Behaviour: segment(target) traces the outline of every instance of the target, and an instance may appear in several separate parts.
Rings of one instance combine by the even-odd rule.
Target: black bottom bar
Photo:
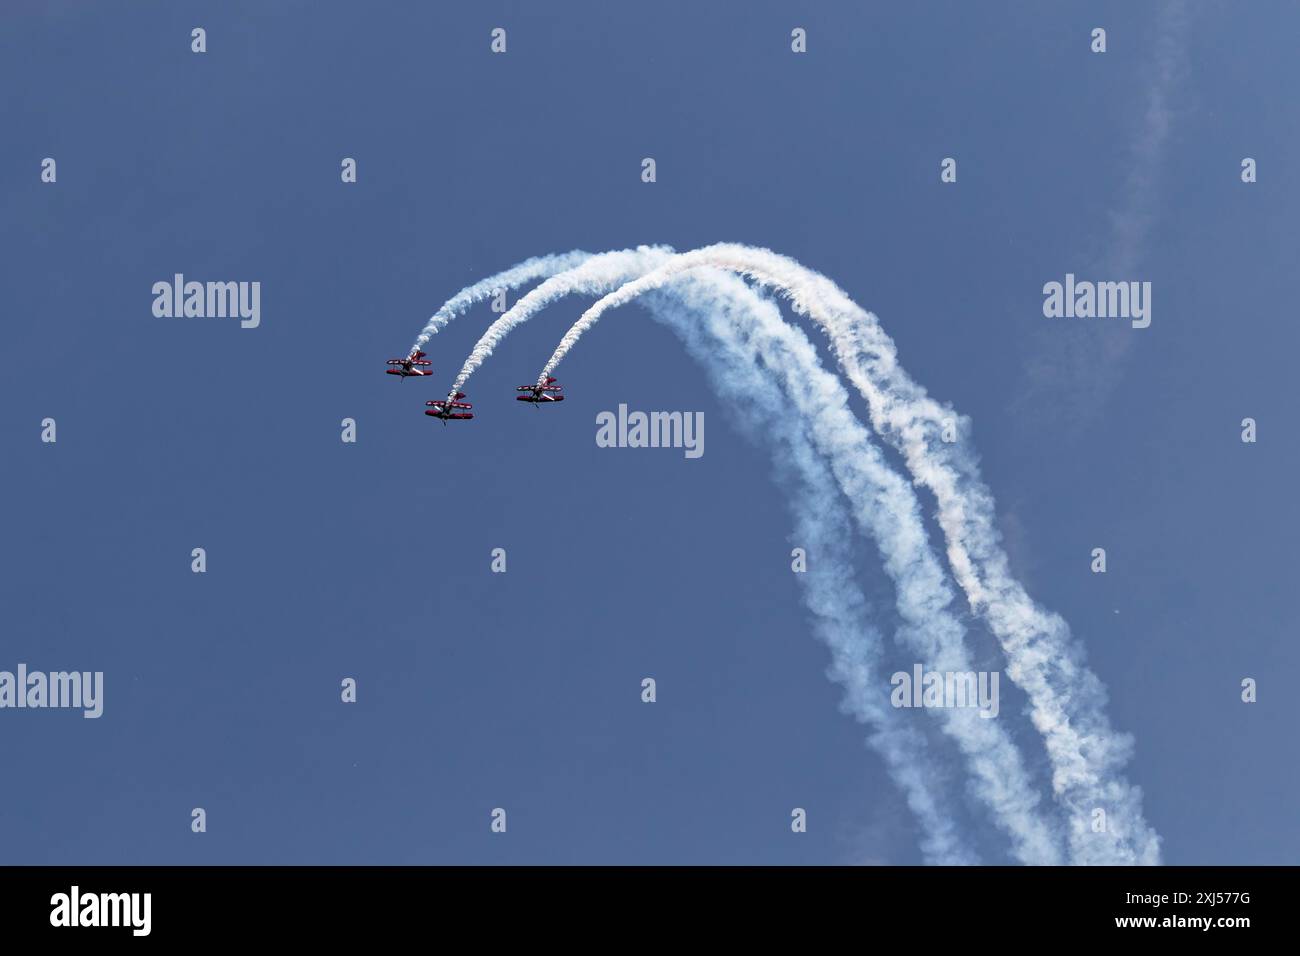
[[[810,942],[828,931],[862,933],[861,939],[897,938],[918,941],[1107,937],[1232,940],[1287,925],[1282,910],[1294,868],[1025,869],[853,868],[337,868],[169,867],[115,868],[0,868],[0,920],[7,939],[76,935],[80,943],[136,937],[178,942],[235,942],[280,937],[327,942],[387,940],[425,931],[441,939],[451,928],[480,933],[484,939],[575,940],[694,939],[702,929],[726,933],[733,942],[751,938],[769,943],[774,933]]]

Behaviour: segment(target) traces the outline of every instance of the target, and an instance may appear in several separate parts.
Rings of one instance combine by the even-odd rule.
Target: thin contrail
[[[1053,790],[1068,814],[1071,858],[1076,863],[1159,863],[1159,838],[1143,820],[1140,791],[1120,773],[1131,752],[1131,738],[1112,729],[1105,713],[1106,693],[1099,679],[1086,667],[1083,650],[1060,617],[1038,607],[1011,574],[996,528],[993,497],[980,478],[976,455],[966,440],[970,421],[934,401],[899,365],[894,344],[872,315],[859,307],[829,279],[773,251],[720,243],[674,257],[669,263],[605,296],[586,311],[562,339],[538,379],[549,376],[578,339],[607,311],[695,269],[722,269],[738,273],[789,298],[796,313],[809,315],[827,334],[841,368],[868,403],[872,424],[904,457],[914,479],[934,493],[950,565],[973,610],[986,620],[1006,654],[1008,674],[1029,696],[1031,721],[1043,736],[1051,765]]]
[[[1121,158],[1126,177],[1106,215],[1109,225],[1102,249],[1084,258],[1085,266],[1112,280],[1136,280],[1151,245],[1151,234],[1157,225],[1168,178],[1162,175],[1172,134],[1180,115],[1192,107],[1178,93],[1186,88],[1191,63],[1188,46],[1195,6],[1169,0],[1156,11],[1157,31],[1153,42],[1143,51],[1141,76],[1135,76],[1128,99],[1139,109],[1133,137]],[[1091,329],[1048,322],[1034,331],[1028,350],[1024,381],[1012,401],[1021,428],[1030,429],[1049,424],[1078,428],[1095,420],[1126,373],[1130,352],[1149,335],[1094,335]]]

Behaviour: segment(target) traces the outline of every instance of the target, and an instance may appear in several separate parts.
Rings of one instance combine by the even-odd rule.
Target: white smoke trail
[[[929,550],[914,493],[880,458],[865,430],[846,409],[847,397],[835,379],[821,369],[810,343],[805,350],[787,348],[781,374],[790,377],[790,390],[801,393],[796,400],[808,404],[807,383],[815,380],[823,385],[822,405],[805,410],[820,424],[822,450],[840,462],[841,486],[859,507],[858,520],[879,542],[889,574],[897,586],[899,607],[907,626],[901,635],[932,669],[956,672],[973,671],[963,644],[962,628],[946,608],[952,597],[937,561]],[[971,765],[977,793],[1012,839],[1016,857],[1028,863],[1050,863],[1059,860],[1054,838],[1035,810],[1037,800],[1018,752],[1004,731],[967,710],[941,711],[945,731],[956,740]],[[671,260],[669,250],[643,247],[593,256],[575,268],[542,282],[491,325],[474,347],[451,391],[458,392],[510,331],[562,296],[572,293],[600,294]],[[779,341],[781,333],[797,333],[776,315],[762,340]],[[875,507],[882,499],[890,503],[888,510]],[[685,288],[707,286],[708,282],[691,282]]]
[[[636,249],[608,252],[589,257],[584,254],[568,254],[584,256],[577,263],[564,267],[565,271],[556,271],[492,323],[473,347],[451,389],[452,394],[462,391],[471,375],[491,355],[498,344],[514,329],[556,299],[572,294],[601,294],[653,269],[669,259],[674,251],[668,247],[641,246]]]
[[[728,383],[731,392],[745,400],[736,404],[767,424],[757,435],[769,434],[786,446],[785,460],[802,485],[790,499],[800,540],[818,555],[815,567],[800,577],[817,633],[833,649],[832,677],[846,688],[845,710],[876,729],[869,738],[917,818],[922,832],[921,849],[928,862],[952,865],[977,863],[977,857],[958,835],[954,815],[942,796],[941,773],[929,754],[925,736],[898,711],[884,705],[884,678],[876,674],[880,637],[866,616],[866,600],[851,574],[850,547],[841,530],[847,525],[826,467],[813,454],[795,419],[782,414],[784,403],[778,392],[753,364],[745,365],[745,348],[732,345],[726,367],[716,357],[707,363],[719,388]],[[600,293],[669,259],[671,250],[643,248],[582,260],[570,270],[577,275],[556,274],[525,296],[486,333],[471,355],[478,357],[458,381],[456,391],[507,333],[558,297],[569,292]],[[684,321],[680,307],[669,310],[666,303],[652,312],[692,342],[702,341],[703,316],[763,316],[765,324],[786,327],[776,306],[761,299],[739,279],[719,273],[710,284],[692,283],[695,321]],[[516,288],[539,276],[539,258],[484,280],[453,298],[438,314],[446,316],[444,325],[476,300],[469,290],[482,289],[481,300],[498,288]],[[734,330],[739,322],[721,328]]]
[[[1131,739],[1112,730],[1105,714],[1106,690],[1085,665],[1083,652],[1060,617],[1040,609],[1012,576],[996,530],[993,498],[980,479],[975,453],[964,440],[944,442],[945,425],[967,434],[970,422],[933,400],[899,365],[895,346],[871,314],[863,310],[830,280],[773,251],[720,243],[674,257],[669,263],[605,296],[586,311],[563,338],[538,379],[551,375],[575,343],[607,310],[665,285],[689,270],[705,268],[735,271],[789,298],[796,313],[809,315],[827,334],[841,368],[866,400],[874,426],[904,457],[915,480],[934,493],[951,568],[974,610],[987,621],[1007,656],[1009,676],[1029,695],[1031,720],[1043,736],[1053,771],[1053,790],[1068,813],[1072,861],[1080,863],[1159,863],[1159,838],[1143,821],[1140,790],[1127,782],[1119,771],[1130,755]],[[1106,810],[1105,831],[1093,832],[1093,809]]]
[[[749,314],[717,308],[716,278],[707,270],[696,273],[700,282],[683,282],[681,277],[668,288],[686,304],[710,317],[709,333],[721,342],[743,331],[745,348],[763,359],[767,378],[782,386],[786,401],[774,418],[801,421],[814,448],[828,460],[837,483],[851,503],[855,522],[875,541],[896,591],[897,607],[904,624],[897,637],[927,669],[958,673],[973,671],[961,625],[948,608],[954,597],[939,561],[929,547],[918,500],[909,483],[886,463],[865,429],[848,408],[848,397],[837,378],[822,368],[815,349],[802,332],[782,320],[778,311]],[[967,708],[940,708],[937,713],[943,732],[952,738],[966,758],[972,774],[971,788],[1011,839],[1013,855],[1023,862],[1046,865],[1062,861],[1057,839],[1038,811],[1038,799],[1015,745],[1002,727]],[[665,288],[668,282],[633,281],[623,288]],[[577,338],[572,332],[565,337],[569,348]],[[661,275],[663,267],[648,275]]]
[[[798,576],[817,636],[831,648],[832,663],[827,675],[846,689],[841,709],[875,730],[867,740],[881,757],[920,825],[922,853],[927,861],[945,865],[975,864],[979,859],[960,837],[953,810],[947,806],[940,773],[923,732],[908,716],[888,705],[880,659],[881,635],[871,621],[869,605],[853,574],[852,546],[846,530],[850,524],[834,480],[804,434],[802,421],[789,415],[781,392],[761,370],[741,330],[759,317],[761,324],[783,323],[778,307],[759,298],[740,280],[722,273],[710,282],[670,289],[647,302],[652,316],[673,329],[705,369],[718,396],[729,401],[748,437],[771,451],[779,483],[786,485],[795,526],[791,540],[811,555],[808,570]],[[722,330],[724,339],[708,333]]]
[[[497,274],[465,288],[450,299],[430,318],[410,349],[410,354],[422,348],[433,336],[459,315],[475,304],[493,296],[500,289],[514,289],[524,284],[548,277],[558,272],[573,268],[590,257],[588,253],[576,250],[568,253],[542,256],[526,260],[501,273]]]

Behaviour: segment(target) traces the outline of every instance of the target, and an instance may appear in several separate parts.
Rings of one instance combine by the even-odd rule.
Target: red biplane
[[[443,420],[444,424],[449,420],[468,420],[474,418],[473,413],[453,411],[453,409],[472,409],[472,404],[459,401],[467,396],[462,392],[449,393],[447,400],[435,400],[426,402],[427,408],[425,414]]]
[[[516,391],[529,393],[516,396],[518,401],[531,403],[535,406],[543,403],[564,401],[564,395],[556,394],[562,390],[562,386],[554,384],[557,380],[553,377],[547,377],[544,383],[518,386]]]
[[[390,366],[396,366],[386,370],[387,374],[402,376],[403,381],[406,377],[422,377],[431,375],[431,361],[423,360],[426,353],[415,349],[406,359],[391,359],[386,362]]]

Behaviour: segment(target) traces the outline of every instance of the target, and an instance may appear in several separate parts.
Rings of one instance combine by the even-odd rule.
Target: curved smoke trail
[[[979,862],[958,834],[953,812],[941,795],[941,772],[929,753],[925,736],[897,710],[884,705],[883,678],[877,672],[881,638],[867,616],[867,601],[852,576],[851,547],[842,530],[847,524],[832,480],[795,421],[783,414],[785,402],[739,344],[722,351],[725,363],[715,356],[704,363],[718,389],[746,398],[736,404],[767,427],[753,430],[755,437],[772,436],[774,457],[800,486],[790,499],[799,538],[817,557],[813,568],[799,576],[818,636],[833,650],[831,677],[846,688],[842,709],[876,729],[867,740],[881,756],[920,824],[922,853],[929,862],[953,865]],[[624,274],[639,274],[670,258],[666,249],[644,249],[606,254],[579,276],[556,275],[535,288],[494,324],[496,331],[483,337],[474,370],[509,331],[567,291],[601,292],[624,281]],[[762,317],[765,323],[785,326],[778,309],[736,278],[720,273],[711,284],[683,283],[697,287],[688,308],[697,318],[688,321],[679,306],[670,309],[671,298],[658,303],[651,313],[676,330],[690,344],[703,342],[704,317]],[[539,260],[530,260],[528,271],[517,266],[472,286],[452,298],[437,314],[446,317],[442,325],[499,288],[515,288],[537,278]],[[708,352],[693,351],[700,358],[718,353],[721,343]],[[602,288],[590,286],[602,274],[608,284]],[[723,327],[733,331],[744,324],[734,320]]]
[[[883,460],[866,430],[847,409],[847,396],[834,376],[822,370],[814,349],[804,337],[805,349],[787,346],[775,366],[786,385],[790,400],[802,405],[801,414],[816,424],[817,447],[830,458],[841,487],[858,508],[855,516],[863,529],[878,542],[887,571],[896,585],[899,611],[905,623],[899,638],[933,669],[954,672],[972,671],[961,625],[947,607],[954,597],[947,586],[941,566],[929,548],[915,493]],[[1012,840],[1017,859],[1038,864],[1060,861],[1056,838],[1037,812],[1038,799],[1018,751],[1006,732],[969,710],[950,708],[939,711],[944,731],[958,744],[974,775],[974,790]],[[561,297],[572,293],[599,294],[674,260],[665,248],[641,248],[593,256],[574,268],[542,282],[493,323],[475,345],[451,391],[457,393],[509,332]],[[757,341],[781,342],[781,335],[799,334],[776,314]],[[679,284],[674,290],[679,297],[710,283],[702,278]]]
[[[807,572],[797,575],[818,637],[831,649],[832,661],[827,675],[845,688],[841,709],[874,730],[867,739],[904,795],[921,828],[921,850],[927,861],[948,865],[975,864],[979,860],[959,835],[954,813],[942,796],[941,775],[924,733],[906,715],[888,705],[880,657],[883,639],[870,618],[870,607],[854,576],[852,543],[846,531],[850,523],[833,478],[807,438],[800,422],[786,414],[786,400],[759,366],[739,329],[759,318],[760,324],[783,323],[778,307],[758,297],[741,280],[721,273],[714,281],[670,289],[647,303],[653,318],[673,329],[705,370],[717,395],[730,403],[748,438],[771,452],[779,484],[786,485],[794,523],[792,539],[812,557]],[[710,334],[722,329],[724,338]]]
[[[568,253],[542,256],[528,259],[503,272],[485,279],[463,289],[444,304],[428,321],[416,339],[408,354],[412,354],[423,347],[438,332],[455,318],[473,305],[494,295],[498,289],[512,288],[573,268],[591,256],[587,253],[575,250]]]
[[[848,408],[848,396],[836,377],[822,368],[815,349],[802,332],[785,322],[776,310],[771,318],[715,309],[709,325],[712,336],[723,341],[738,328],[748,329],[747,347],[763,356],[768,378],[782,385],[786,401],[775,418],[801,420],[814,447],[826,458],[838,485],[852,505],[854,519],[877,546],[896,591],[897,607],[903,623],[897,639],[932,670],[959,673],[974,671],[965,646],[963,627],[949,608],[954,596],[938,559],[929,546],[918,500],[910,484],[895,472],[872,442],[869,433]],[[971,768],[973,790],[1012,840],[1014,855],[1023,862],[1048,865],[1062,860],[1057,839],[1038,811],[1038,799],[1015,745],[1001,727],[966,708],[941,708],[936,712],[944,732],[955,741]],[[710,289],[719,281],[706,270],[698,270],[699,282],[654,283],[656,289],[668,287],[687,306],[706,300],[697,310],[709,316]],[[647,288],[641,278],[624,287]],[[570,347],[578,336],[566,335]],[[658,276],[665,266],[647,275]]]
[[[462,391],[469,378],[511,331],[556,299],[572,294],[599,295],[655,268],[670,258],[674,251],[669,247],[640,246],[636,249],[608,252],[593,256],[584,256],[579,262],[558,269],[491,324],[472,349],[450,390],[451,395]]]
[[[1043,736],[1051,765],[1053,791],[1068,813],[1072,861],[1082,863],[1159,863],[1159,838],[1142,819],[1141,792],[1119,773],[1131,752],[1131,738],[1113,731],[1105,714],[1106,693],[1099,679],[1086,667],[1083,652],[1061,617],[1039,608],[1012,575],[996,529],[993,497],[980,478],[976,454],[965,440],[944,441],[947,428],[959,437],[969,432],[969,421],[933,400],[899,365],[895,345],[871,314],[862,309],[830,280],[773,251],[720,243],[674,257],[669,263],[605,296],[586,311],[562,339],[538,379],[550,375],[581,336],[607,311],[695,269],[722,269],[738,273],[789,298],[795,312],[810,316],[827,334],[839,365],[868,403],[872,424],[903,456],[914,479],[934,493],[951,567],[972,608],[986,621],[1006,654],[1008,675],[1029,695],[1031,720]],[[1091,811],[1105,809],[1107,826],[1100,834],[1091,830]]]

